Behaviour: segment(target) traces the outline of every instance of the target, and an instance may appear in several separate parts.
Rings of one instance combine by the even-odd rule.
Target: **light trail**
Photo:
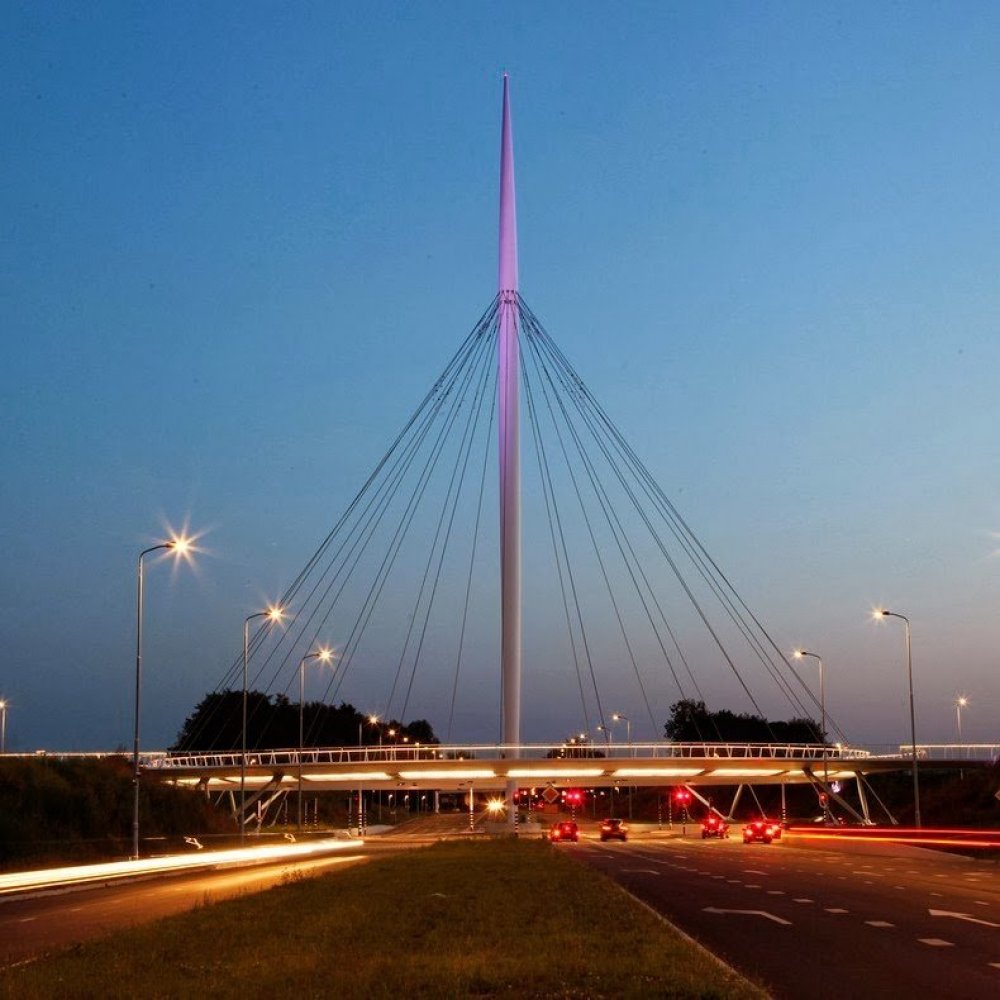
[[[251,848],[240,848],[202,852],[192,855],[171,855],[155,858],[62,867],[0,875],[0,896],[31,890],[43,890],[148,875],[203,869],[226,865],[253,864],[281,861],[292,861],[341,850],[354,850],[363,845],[363,840],[343,840],[326,839],[307,843],[294,843]]]
[[[891,830],[879,829],[863,829],[836,831],[830,830],[819,831],[792,827],[787,833],[806,839],[840,841],[848,840],[860,842],[907,844],[912,845],[1000,849],[1000,831],[975,829],[923,828],[895,828]]]

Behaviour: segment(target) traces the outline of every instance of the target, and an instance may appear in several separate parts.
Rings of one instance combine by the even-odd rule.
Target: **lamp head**
[[[961,708],[966,707],[969,703],[968,697],[964,696],[959,696],[956,700],[956,705]]]
[[[318,650],[317,657],[321,662],[326,663],[330,662],[333,657],[333,649],[326,647],[322,647]]]
[[[185,558],[194,550],[194,539],[182,532],[180,535],[175,536],[167,543],[172,552],[180,557]]]

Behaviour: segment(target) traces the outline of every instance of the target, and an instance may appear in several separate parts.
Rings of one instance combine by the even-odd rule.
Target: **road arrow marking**
[[[933,909],[929,909],[929,915],[936,917],[949,917],[973,923],[991,927],[1000,927],[1000,924],[976,918],[968,914]]]
[[[766,911],[755,910],[726,909],[711,907],[705,907],[702,912],[717,914],[727,914],[750,915],[759,916],[782,925],[791,925],[792,922],[779,917]]]

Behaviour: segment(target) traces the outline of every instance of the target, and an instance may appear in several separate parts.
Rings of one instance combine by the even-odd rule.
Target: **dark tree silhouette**
[[[703,701],[685,699],[671,705],[669,720],[665,724],[666,739],[679,742],[716,741],[750,743],[815,743],[823,741],[819,722],[806,718],[795,718],[785,721],[770,721],[761,716],[744,713],[737,714],[727,709],[710,712]]]
[[[333,706],[317,702],[307,702],[303,707],[304,746],[357,746],[360,740],[363,745],[388,744],[406,742],[430,745],[439,743],[429,722],[421,719],[409,724],[402,724],[395,720],[371,723],[367,716],[348,703]],[[238,751],[242,744],[242,691],[225,690],[206,695],[185,721],[172,750],[182,752]],[[285,749],[297,747],[299,735],[299,706],[281,694],[273,696],[250,690],[247,697],[247,747],[253,749]]]

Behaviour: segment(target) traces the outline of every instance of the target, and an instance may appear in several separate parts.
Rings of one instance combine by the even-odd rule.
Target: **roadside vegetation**
[[[100,759],[0,758],[0,870],[22,869],[51,864],[87,862],[128,856],[131,847],[132,781],[130,760],[125,755]],[[142,786],[142,831],[144,838],[161,837],[172,847],[182,843],[182,837],[232,831],[233,822],[196,792],[148,782]]]
[[[124,932],[0,974],[0,998],[101,997],[177,998],[208,994],[223,998],[291,996],[383,997],[734,998],[765,997],[764,992],[732,974],[605,878],[543,841],[497,840],[438,844],[313,879],[294,880],[268,892],[221,903]]]

